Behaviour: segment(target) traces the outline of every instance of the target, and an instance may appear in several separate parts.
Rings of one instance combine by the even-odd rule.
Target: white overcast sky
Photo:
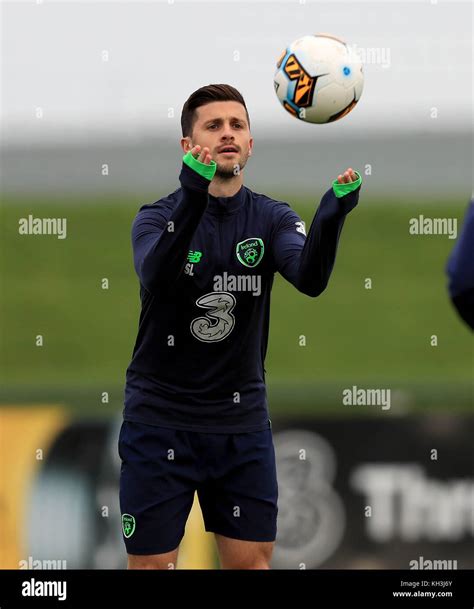
[[[316,128],[346,133],[363,129],[467,129],[472,118],[472,3],[435,0],[400,2],[316,2],[309,0],[277,1],[185,1],[112,2],[34,0],[30,2],[2,2],[1,123],[4,141],[24,140],[31,141],[63,140],[107,134],[120,138],[143,134],[178,133],[181,106],[192,91],[209,83],[232,83],[246,98],[253,130],[304,135]],[[274,65],[282,50],[297,37],[318,32],[331,32],[361,50],[378,49],[380,64],[365,64],[365,88],[360,102],[351,115],[330,126],[305,125],[289,116],[280,106],[273,89]],[[436,122],[429,116],[432,107],[439,109]],[[34,116],[38,106],[44,112],[41,121]],[[109,61],[102,61],[102,51],[108,51]],[[174,108],[174,117],[168,118],[169,108]]]

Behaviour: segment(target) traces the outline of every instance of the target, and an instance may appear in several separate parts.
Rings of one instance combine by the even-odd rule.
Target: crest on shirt
[[[236,254],[240,263],[247,267],[252,268],[258,265],[262,259],[264,254],[264,244],[261,238],[254,237],[246,239],[238,243],[236,247]]]

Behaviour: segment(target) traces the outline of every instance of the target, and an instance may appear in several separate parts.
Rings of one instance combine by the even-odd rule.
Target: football
[[[347,115],[355,106],[361,97],[364,81],[362,63],[356,52],[349,47],[343,40],[329,34],[305,35],[292,43],[282,52],[277,62],[277,68],[274,78],[275,92],[284,109],[296,118],[311,123],[324,124],[336,121]]]

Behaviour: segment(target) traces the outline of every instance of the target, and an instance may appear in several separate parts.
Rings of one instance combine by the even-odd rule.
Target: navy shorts
[[[278,489],[272,433],[271,428],[256,432],[231,434],[183,431],[123,420],[118,442],[118,451],[122,461],[120,477],[120,506],[122,518],[122,534],[128,554],[143,555],[166,553],[177,548],[184,534],[185,526],[197,490],[206,531],[237,539],[261,542],[275,541],[276,531]]]

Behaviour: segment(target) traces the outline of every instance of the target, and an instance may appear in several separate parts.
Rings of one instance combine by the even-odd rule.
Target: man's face
[[[197,117],[193,129],[192,138],[188,137],[182,139],[182,145],[186,153],[194,145],[199,144],[201,148],[208,147],[213,159],[217,164],[216,176],[225,179],[233,178],[237,173],[245,167],[248,158],[252,153],[253,140],[251,136],[244,106],[238,102],[232,101],[216,101],[197,108],[196,113]],[[235,147],[235,152],[225,154],[221,149],[227,146]]]

